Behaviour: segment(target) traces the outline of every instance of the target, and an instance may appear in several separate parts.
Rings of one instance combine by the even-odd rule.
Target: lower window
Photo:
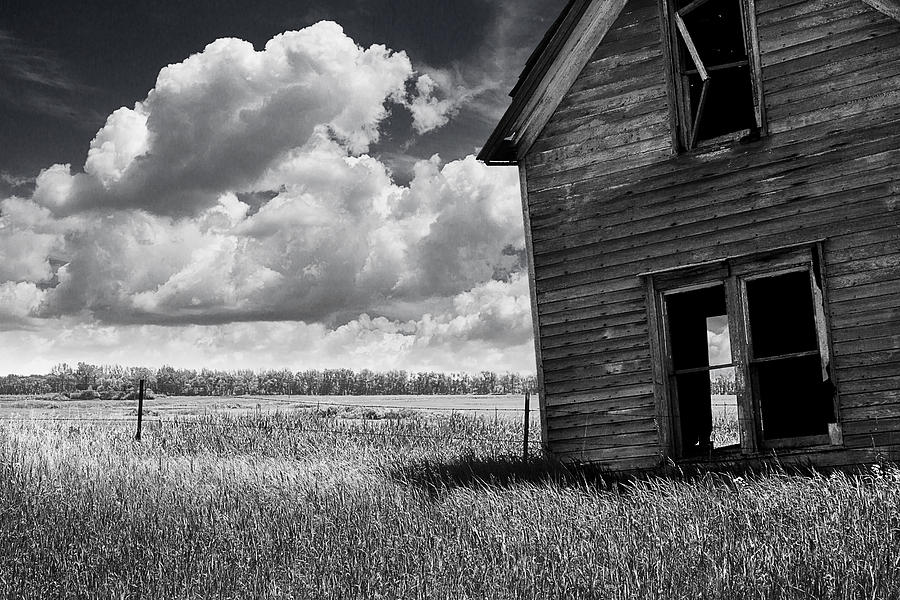
[[[762,257],[732,259],[713,265],[654,275],[652,280],[660,326],[660,357],[666,365],[664,386],[671,418],[673,445],[677,456],[685,457],[755,451],[770,448],[841,443],[837,421],[836,392],[831,372],[830,353],[817,248],[804,248]]]

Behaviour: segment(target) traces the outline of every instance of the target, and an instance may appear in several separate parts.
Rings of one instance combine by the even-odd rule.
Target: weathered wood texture
[[[833,343],[846,451],[829,452],[822,464],[850,463],[864,447],[900,452],[900,24],[858,0],[756,0],[763,83],[770,135],[755,143],[677,155],[673,149],[659,13],[656,0],[630,0],[532,147],[521,168],[526,168],[550,449],[567,458],[599,462],[612,468],[652,467],[661,461],[659,428],[644,287],[638,274],[820,239],[824,242]]]

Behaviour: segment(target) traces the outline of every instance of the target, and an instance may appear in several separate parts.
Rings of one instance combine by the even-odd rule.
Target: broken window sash
[[[702,117],[705,106],[710,83],[710,77],[707,71],[680,11],[674,15],[676,26],[694,64],[695,68],[701,79],[702,83],[702,89],[698,107],[694,114],[688,146],[691,148],[695,147]]]
[[[705,4],[711,0],[694,0],[687,5],[677,11],[679,16],[684,17]]]
[[[673,13],[672,19],[679,37],[694,68],[690,68],[681,60],[678,69],[681,76],[682,96],[679,102],[685,119],[685,144],[688,150],[695,148],[700,141],[739,131],[757,131],[761,128],[762,114],[758,97],[759,89],[750,62],[752,47],[747,32],[748,24],[742,0],[694,0]],[[702,11],[694,25],[689,26],[685,18]],[[710,10],[707,4],[716,4]]]
[[[828,330],[824,302],[824,296],[819,277],[813,277],[813,302],[815,313],[816,333],[819,353],[821,358],[821,370],[822,380],[826,381],[830,379],[830,364],[831,362],[830,349],[828,341]]]
[[[749,362],[755,395],[760,408],[763,439],[767,441],[829,435],[829,424],[834,422],[833,386],[827,376],[817,313],[820,309],[824,319],[824,307],[815,297],[809,268],[751,278],[746,281],[747,315],[749,326]]]
[[[676,26],[688,50],[689,54],[696,69],[704,82],[709,79],[709,75],[701,58],[698,50],[689,32],[686,24],[681,14],[676,12],[675,18]]]

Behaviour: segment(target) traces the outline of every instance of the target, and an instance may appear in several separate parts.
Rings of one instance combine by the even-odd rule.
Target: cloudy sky
[[[507,95],[530,52],[561,9],[565,0],[523,0],[501,3],[478,0],[341,0],[240,2],[233,0],[140,3],[12,0],[0,4],[0,373],[46,372],[55,362],[81,362],[226,368],[275,367],[533,371],[531,321],[516,169],[483,166],[473,158],[509,102]]]

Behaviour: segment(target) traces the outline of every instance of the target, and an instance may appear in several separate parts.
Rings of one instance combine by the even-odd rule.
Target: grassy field
[[[0,422],[0,597],[7,598],[636,598],[900,598],[900,469],[884,466],[860,476],[710,475],[693,479],[648,478],[623,483],[538,458],[521,459],[521,423],[482,415],[399,412],[346,416],[346,410],[322,406],[283,413],[216,414],[193,421],[148,423],[142,443],[133,442],[131,424],[36,421]]]
[[[254,412],[288,412],[302,409],[330,407],[358,414],[357,408],[376,407],[380,412],[424,409],[442,413],[463,412],[522,420],[525,398],[521,395],[494,395],[480,396],[468,395],[434,396],[401,395],[363,396],[302,396],[270,395],[262,396],[246,395],[242,396],[158,396],[144,401],[145,416],[164,419],[227,414],[236,415]],[[72,400],[52,395],[38,396],[0,396],[0,418],[99,418],[134,419],[136,415],[137,400]],[[532,412],[537,415],[537,397],[532,400]]]

